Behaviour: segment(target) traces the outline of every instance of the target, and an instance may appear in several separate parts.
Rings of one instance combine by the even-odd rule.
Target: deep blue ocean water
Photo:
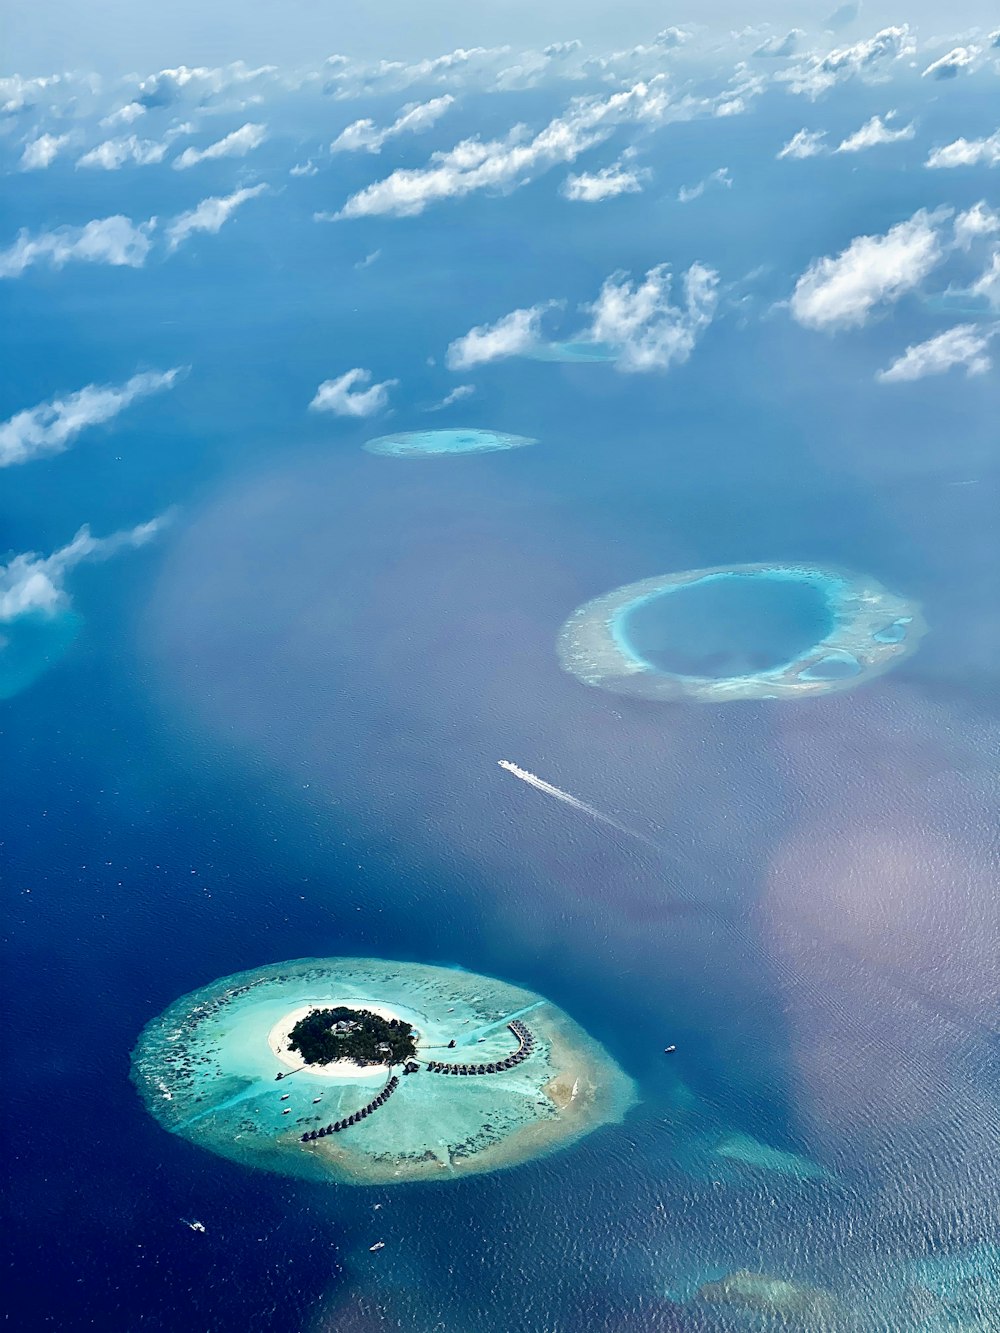
[[[50,551],[85,521],[102,533],[177,507],[159,543],[72,576],[80,633],[62,661],[3,707],[7,1200],[14,1329],[189,1330],[728,1330],[776,1327],[761,1316],[684,1304],[701,1281],[747,1267],[833,1290],[841,1303],[839,1329],[927,1330],[914,1282],[940,1293],[932,1317],[995,1328],[998,1067],[995,787],[997,743],[995,380],[917,384],[895,395],[870,379],[900,340],[883,322],[836,343],[763,313],[811,258],[929,204],[975,202],[974,182],[845,169],[829,206],[804,211],[813,164],[789,174],[772,156],[798,111],[766,103],[753,121],[673,126],[664,194],[580,213],[539,182],[504,200],[474,198],[408,221],[321,227],[310,216],[346,196],[357,162],[246,206],[237,226],[146,269],[37,272],[7,286],[7,415],[65,388],[126,378],[142,366],[191,365],[185,384],[60,457],[4,473],[4,546]],[[180,994],[225,974],[283,958],[356,953],[467,967],[540,990],[602,1041],[641,1087],[630,1117],[561,1154],[474,1181],[377,1190],[312,1186],[244,1171],[166,1134],[145,1114],[128,1080],[128,1056],[143,1025]],[[558,669],[554,636],[573,607],[617,585],[670,570],[761,560],[817,562],[863,570],[922,604],[931,630],[916,656],[862,689],[799,705],[663,706],[587,689]],[[445,413],[426,411],[454,382],[440,364],[445,344],[478,322],[539,299],[591,300],[609,270],[665,260],[715,262],[735,286],[732,315],[712,326],[691,362],[665,377],[623,376],[609,366],[506,361],[477,374],[478,396]],[[402,380],[391,428],[475,425],[538,438],[538,447],[479,457],[409,461],[363,454],[372,426],[306,414],[318,382],[357,363]],[[57,167],[4,223],[80,220],[122,208],[120,181],[85,180],[67,205]],[[740,210],[677,208],[674,188],[741,154]],[[136,218],[188,206],[207,186],[135,173],[128,208]],[[632,839],[527,789],[496,765],[506,757],[641,833]],[[717,1150],[749,1139],[807,1161],[742,1165]],[[943,316],[912,304],[906,338],[938,332]],[[744,274],[766,265],[741,319]],[[842,114],[852,126],[873,110],[859,95]]]

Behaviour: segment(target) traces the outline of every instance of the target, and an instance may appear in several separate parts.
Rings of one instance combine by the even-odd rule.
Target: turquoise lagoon
[[[535,438],[478,428],[454,428],[448,429],[403,432],[377,437],[366,442],[363,448],[370,453],[394,457],[431,457],[461,454],[504,451],[537,443]]]
[[[871,577],[820,567],[749,564],[672,573],[627,585],[581,605],[564,625],[558,647],[562,667],[589,685],[649,698],[718,702],[814,695],[850,688],[890,668],[914,649],[925,628],[917,604],[889,591]]]
[[[359,958],[285,962],[226,977],[178,1001],[145,1028],[133,1056],[133,1079],[149,1111],[167,1129],[236,1162],[300,1177],[366,1184],[455,1177],[515,1164],[569,1143],[602,1124],[620,1120],[635,1099],[633,1085],[602,1048],[562,1012],[536,994],[491,978],[453,969]],[[503,1059],[517,1047],[507,1022],[520,1017],[535,1037],[535,1047],[524,1063],[502,1073],[464,1078],[421,1071],[401,1078],[397,1092],[368,1119],[316,1142],[302,1143],[302,1135],[359,1111],[385,1086],[387,1070],[332,1072],[330,1068],[298,1068],[292,1076],[274,1049],[273,1033],[297,1009],[335,1004],[389,1008],[418,1033],[418,1057],[458,1063],[488,1063]]]

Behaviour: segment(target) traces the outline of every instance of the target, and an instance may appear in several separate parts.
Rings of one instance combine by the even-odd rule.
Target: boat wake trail
[[[850,948],[833,933],[786,917],[782,925],[792,933],[827,948],[850,964],[878,974],[885,983],[908,996],[927,1011],[938,1017],[944,1012],[971,1033],[985,1037],[992,1043],[1000,1040],[1000,1033],[981,1017],[951,1003],[945,998],[915,986],[912,979],[896,969],[879,968]],[[717,902],[707,902],[691,894],[683,882],[670,884],[675,900],[709,919],[751,953],[761,959],[762,965],[784,976],[787,981],[808,990],[818,1005],[823,1006],[826,1000],[815,979],[805,974],[778,951],[762,949],[760,943],[748,929],[748,921],[742,912],[733,913]],[[669,858],[686,877],[689,873],[700,874],[700,869],[690,856],[678,852],[614,818],[508,760],[500,759],[499,766],[534,789],[557,800],[653,850],[659,858]]]
[[[498,761],[500,767],[535,789],[568,805],[572,808],[613,829],[660,851],[659,845],[645,835],[625,825],[596,808],[588,804],[508,760],[502,759]]]

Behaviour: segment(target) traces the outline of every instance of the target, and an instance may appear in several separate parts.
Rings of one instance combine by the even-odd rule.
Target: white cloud
[[[0,252],[0,278],[19,276],[32,265],[44,261],[57,270],[72,260],[142,268],[152,248],[154,232],[158,225],[155,217],[136,225],[122,214],[107,218],[94,220],[82,227],[67,226],[33,235],[23,228],[13,245]],[[165,237],[170,252],[176,249],[195,232],[217,233],[238,207],[266,191],[266,183],[238,190],[227,196],[206,198],[193,209],[177,216],[165,225]]]
[[[593,56],[583,62],[580,72],[585,75],[595,75],[616,82],[636,77],[640,72],[644,75],[661,75],[669,54],[675,51],[690,39],[692,33],[676,27],[668,27],[657,34],[650,43],[636,45],[630,48],[613,52],[605,56]]]
[[[905,353],[886,369],[877,373],[876,379],[882,383],[910,382],[932,375],[943,373],[956,366],[963,366],[968,376],[984,373],[992,364],[987,352],[989,343],[996,329],[985,330],[970,324],[956,326],[925,342],[907,347]]]
[[[547,77],[557,76],[573,78],[579,76],[583,44],[578,40],[572,40],[552,43],[539,51],[528,51],[521,54],[515,63],[499,71],[493,86],[498,91],[521,90],[536,87]]]
[[[895,116],[896,112],[889,112],[884,120],[876,114],[853,134],[844,139],[835,151],[839,153],[852,153],[866,150],[873,147],[913,139],[916,130],[912,123],[895,130],[886,123]]]
[[[67,134],[55,136],[45,133],[27,144],[24,149],[19,164],[19,169],[23,171],[46,169],[70,141],[71,136]]]
[[[584,150],[605,140],[617,125],[628,123],[655,123],[663,117],[670,100],[660,80],[651,84],[641,83],[605,98],[591,98],[574,101],[565,115],[556,118],[530,139],[524,126],[516,126],[503,141],[464,140],[449,151],[432,154],[429,166],[417,170],[400,169],[349,198],[337,218],[354,218],[366,216],[413,216],[422,212],[429,204],[444,199],[459,198],[483,189],[506,190],[526,182],[533,174],[561,162],[572,162]]]
[[[755,57],[771,57],[782,58],[792,56],[796,51],[800,40],[805,34],[802,29],[793,28],[784,37],[772,36],[759,45],[751,54]]]
[[[395,91],[401,91],[415,85],[445,85],[456,88],[472,84],[480,86],[501,61],[505,66],[510,60],[510,47],[459,49],[437,57],[409,63],[383,60],[367,67],[340,55],[330,57],[323,66],[323,91],[339,100],[354,98],[364,95],[383,95]]]
[[[598,202],[627,193],[639,193],[650,174],[647,169],[626,167],[624,160],[620,159],[595,173],[570,174],[563,183],[561,192],[567,200],[591,203]]]
[[[180,66],[174,69],[164,69],[140,82],[134,100],[146,108],[165,107],[183,100],[200,105],[236,88],[243,90],[245,84],[271,81],[276,72],[276,66],[266,66],[250,69],[240,60],[228,66],[216,68]]]
[[[138,102],[132,101],[110,113],[99,122],[103,128],[115,128],[121,125],[129,125],[147,113],[147,108]]]
[[[65,587],[66,576],[81,562],[107,559],[121,550],[145,545],[160,531],[167,520],[165,515],[131,529],[118,532],[104,538],[93,537],[88,526],[81,527],[69,544],[45,558],[32,551],[17,555],[5,566],[0,566],[0,624],[9,623],[24,615],[31,614],[51,617],[69,608],[70,599]]]
[[[792,92],[805,94],[815,98],[838,83],[856,77],[878,75],[885,66],[902,57],[911,55],[915,49],[907,25],[882,29],[872,37],[847,47],[835,49],[821,57],[814,56],[804,64],[776,76],[781,81],[787,81]]]
[[[444,409],[475,394],[476,390],[474,385],[468,384],[463,384],[457,386],[452,390],[438,403],[428,410],[436,411]]]
[[[960,71],[967,68],[974,63],[977,52],[976,48],[957,47],[926,67],[921,76],[942,80],[956,77]]]
[[[969,250],[974,242],[980,238],[996,234],[1000,229],[1000,214],[992,209],[984,201],[980,201],[969,209],[959,214],[954,220],[954,234],[956,243],[962,250]]]
[[[822,154],[826,151],[823,141],[826,136],[826,131],[810,131],[804,128],[797,132],[781,149],[776,156],[779,160],[787,158],[803,159]]]
[[[617,368],[630,372],[665,369],[688,359],[700,335],[711,324],[717,302],[718,273],[699,263],[694,263],[683,277],[683,304],[671,305],[672,276],[667,264],[651,268],[640,283],[634,285],[626,273],[613,274],[606,280],[596,301],[588,308],[594,319],[584,336],[587,340],[608,344],[618,350]]]
[[[992,135],[986,138],[975,140],[960,138],[949,144],[932,151],[925,164],[929,168],[951,168],[978,165],[995,166],[1000,164],[1000,129]]]
[[[153,140],[141,140],[134,135],[109,139],[90,150],[77,160],[77,167],[101,169],[108,171],[118,170],[127,164],[148,165],[161,162],[167,151],[167,145]]]
[[[293,165],[289,170],[289,174],[294,177],[299,177],[312,176],[318,174],[318,169],[310,158],[305,163]]]
[[[353,267],[358,270],[364,269],[375,263],[380,257],[382,252],[381,249],[377,249],[364,256],[364,258],[356,262]]]
[[[433,126],[444,115],[455,100],[451,95],[445,95],[421,104],[411,104],[403,108],[400,114],[393,123],[379,130],[371,119],[358,120],[344,129],[340,135],[330,145],[330,152],[356,151],[363,150],[377,154],[387,140],[403,134],[419,133]]]
[[[368,385],[372,378],[371,371],[355,367],[334,380],[329,380],[322,382],[309,406],[311,410],[332,412],[340,416],[364,418],[380,413],[387,407],[390,388],[398,384],[398,380],[391,379],[364,389],[359,386]]]
[[[263,143],[266,137],[266,126],[259,124],[247,123],[220,140],[201,150],[190,147],[184,150],[173,162],[174,169],[182,170],[187,169],[204,161],[232,157],[243,157]]]
[[[944,256],[937,227],[943,215],[934,215],[922,210],[880,235],[856,237],[840,255],[815,260],[798,280],[790,303],[792,316],[803,326],[816,329],[828,329],[863,325],[876,305],[892,303],[916,287]]]
[[[32,235],[25,229],[20,232],[14,244],[0,253],[0,277],[18,277],[33,264],[46,261],[56,270],[73,260],[119,266],[142,267],[151,248],[151,234],[156,225],[156,219],[135,225],[125,216],[117,215],[94,220],[81,227],[65,227]]]
[[[1000,250],[996,250],[992,256],[990,264],[982,274],[972,285],[969,290],[969,295],[983,297],[993,309],[1000,310]]]
[[[654,46],[660,49],[671,49],[683,45],[691,36],[690,32],[675,26],[669,26],[655,35]]]
[[[740,62],[736,67],[728,86],[714,99],[708,99],[704,107],[717,117],[726,117],[743,114],[748,110],[749,102],[760,96],[768,87],[768,78],[753,70],[744,62]]]
[[[217,233],[235,211],[245,202],[260,195],[268,189],[264,183],[251,187],[240,189],[227,196],[205,198],[193,209],[177,216],[165,229],[169,247],[173,251],[194,233],[199,232]]]
[[[0,78],[0,114],[15,114],[35,105],[41,100],[41,96],[63,81],[63,75],[56,75],[27,79],[17,74]]]
[[[723,167],[712,172],[695,185],[688,187],[682,186],[677,194],[678,201],[683,204],[690,202],[702,196],[709,185],[718,184],[728,188],[732,187],[732,180],[727,168]]]
[[[540,337],[540,321],[548,306],[541,304],[527,308],[516,309],[493,324],[473,327],[468,333],[452,342],[447,349],[446,362],[451,370],[464,370],[482,364],[522,354],[536,345]]]
[[[135,375],[122,385],[89,385],[79,391],[20,412],[0,425],[0,468],[63,452],[80,432],[88,427],[111,420],[137,400],[173,387],[182,372],[179,367],[165,372],[146,372]]]

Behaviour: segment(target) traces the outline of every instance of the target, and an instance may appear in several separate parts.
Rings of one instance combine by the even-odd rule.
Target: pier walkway
[[[310,1131],[300,1136],[300,1141],[304,1143],[313,1141],[341,1131],[365,1119],[385,1104],[399,1086],[399,1076],[392,1075],[380,1093],[359,1111],[344,1119],[336,1121],[317,1130]]]
[[[517,1049],[503,1060],[489,1063],[469,1064],[452,1063],[433,1060],[426,1061],[426,1072],[464,1076],[490,1074],[507,1071],[524,1061],[531,1053],[534,1047],[534,1037],[526,1025],[515,1018],[506,1024],[518,1042]]]

